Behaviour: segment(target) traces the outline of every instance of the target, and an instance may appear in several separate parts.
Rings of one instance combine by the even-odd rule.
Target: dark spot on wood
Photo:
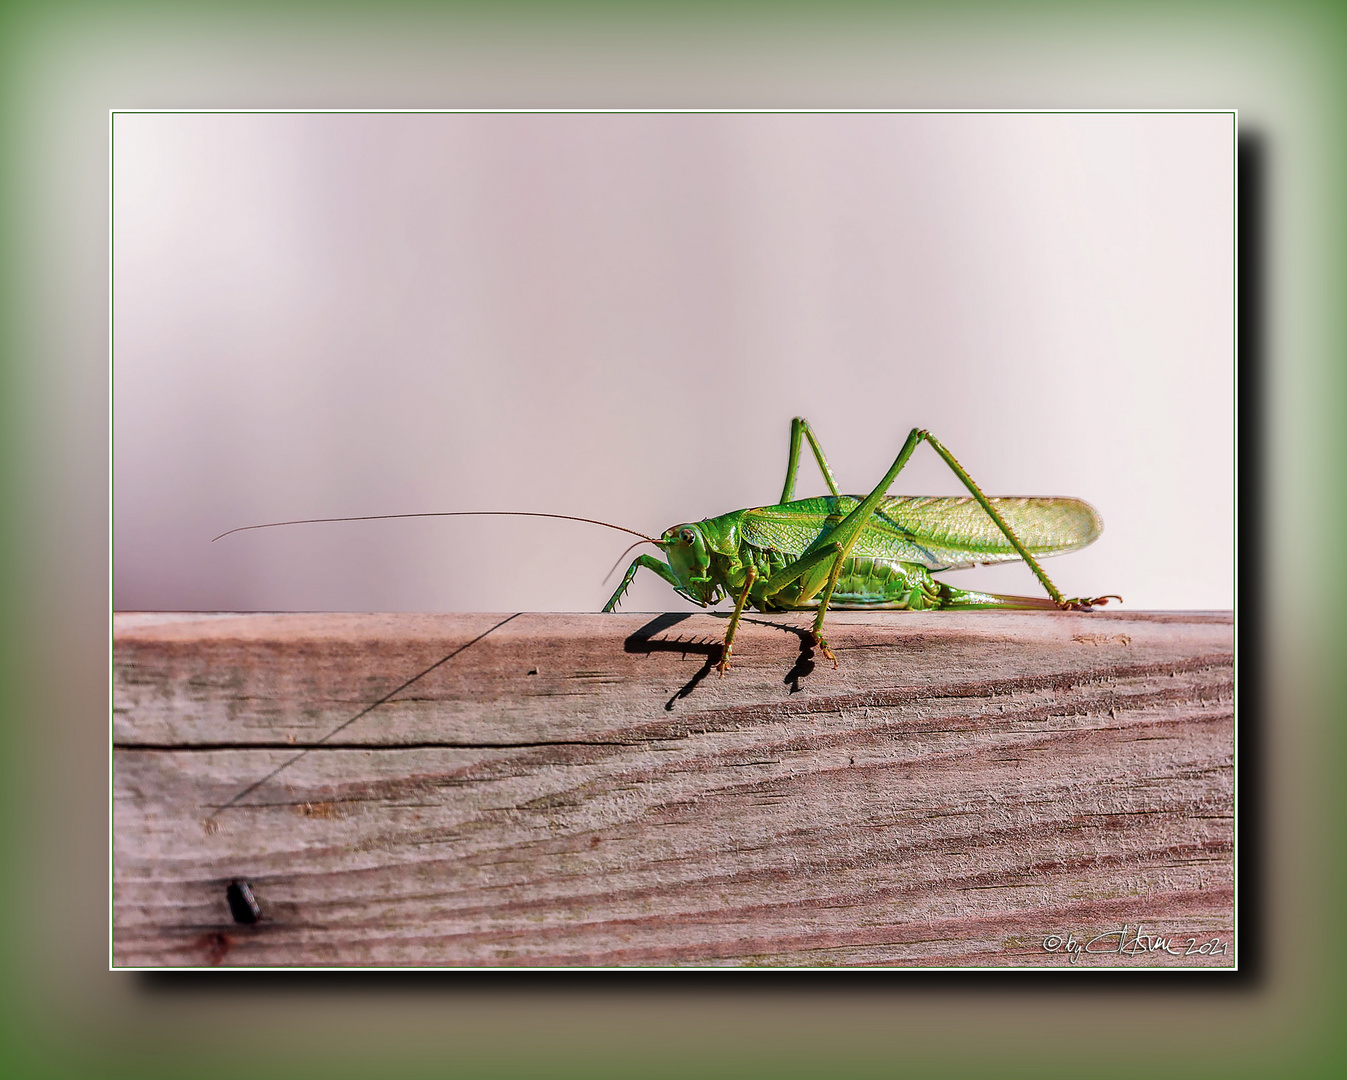
[[[221,932],[212,932],[202,935],[194,944],[195,948],[204,951],[208,963],[213,966],[219,965],[232,947],[233,942],[229,936]]]
[[[226,898],[233,918],[236,923],[249,925],[257,923],[261,916],[260,908],[247,881],[237,880],[226,887]]]

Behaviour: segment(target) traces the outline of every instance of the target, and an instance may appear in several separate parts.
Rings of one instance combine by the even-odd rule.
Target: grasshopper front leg
[[[615,610],[623,595],[630,585],[637,571],[643,567],[655,572],[681,593],[682,587],[678,579],[666,564],[648,554],[644,554],[633,559],[616,591],[602,609],[603,613],[610,613]]]

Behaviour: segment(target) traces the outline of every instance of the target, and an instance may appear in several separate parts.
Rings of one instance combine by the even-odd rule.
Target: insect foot
[[[731,647],[723,644],[721,657],[716,666],[719,677],[723,678],[725,674],[730,668]]]
[[[1105,606],[1110,599],[1122,602],[1122,597],[1111,594],[1094,598],[1075,598],[1064,600],[1060,605],[1062,610],[1090,612],[1097,606]]]
[[[824,638],[816,632],[812,634],[814,643],[823,655],[832,662],[835,669],[838,669],[838,662],[835,655],[828,646]]]

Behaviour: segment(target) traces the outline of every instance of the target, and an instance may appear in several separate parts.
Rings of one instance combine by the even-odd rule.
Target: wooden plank
[[[1068,965],[1066,947],[1044,951],[1049,934],[1082,941],[1127,926],[1127,949],[1104,937],[1076,966],[1233,966],[1233,627],[1230,613],[837,613],[828,621],[837,670],[806,647],[806,615],[754,616],[741,629],[732,672],[722,680],[713,670],[724,622],[718,615],[119,614],[114,617],[114,963],[118,965]],[[262,917],[254,924],[235,922],[225,891],[234,880],[249,882]],[[1151,934],[1169,937],[1169,951],[1147,951]],[[1218,940],[1216,955],[1177,955]]]

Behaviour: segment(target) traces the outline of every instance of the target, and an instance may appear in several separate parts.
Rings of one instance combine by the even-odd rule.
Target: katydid
[[[806,419],[793,419],[785,483],[779,503],[674,526],[655,542],[666,554],[667,564],[647,554],[635,558],[603,611],[614,611],[639,568],[651,569],[671,584],[676,592],[702,607],[735,597],[718,667],[721,674],[728,670],[734,637],[744,608],[749,602],[760,611],[816,610],[812,636],[826,658],[838,664],[821,633],[828,608],[935,610],[987,608],[1050,608],[1087,611],[1118,596],[1065,599],[1039,566],[1037,558],[1078,550],[1094,541],[1102,530],[1102,522],[1090,504],[1071,498],[987,498],[947,449],[926,430],[914,428],[887,473],[866,497],[841,495],[820,445]],[[998,595],[958,589],[931,577],[931,572],[1023,558],[1048,592],[1050,599]],[[972,497],[889,497],[886,492],[922,440],[930,444],[970,492]],[[802,437],[808,441],[831,495],[793,500]]]
[[[1092,506],[1075,498],[987,498],[947,449],[929,432],[914,427],[887,473],[866,497],[841,495],[819,443],[806,419],[793,419],[786,476],[779,504],[742,510],[671,527],[658,539],[596,519],[519,511],[467,511],[311,519],[248,526],[221,534],[285,525],[392,518],[470,516],[527,516],[586,522],[626,532],[663,550],[667,563],[647,554],[636,557],[602,611],[613,612],[641,567],[657,573],[680,595],[704,608],[733,596],[736,604],[727,624],[718,669],[722,676],[728,669],[738,623],[748,603],[760,611],[815,610],[812,637],[826,658],[838,663],[821,632],[829,608],[948,610],[1019,608],[1087,611],[1117,596],[1065,599],[1043,571],[1037,559],[1076,550],[1095,541],[1103,527]],[[1001,595],[959,589],[932,578],[931,572],[1023,559],[1048,592],[1048,598]],[[971,493],[971,497],[890,497],[886,493],[921,441],[929,443]],[[829,496],[794,500],[802,439],[807,440],[829,489]]]

